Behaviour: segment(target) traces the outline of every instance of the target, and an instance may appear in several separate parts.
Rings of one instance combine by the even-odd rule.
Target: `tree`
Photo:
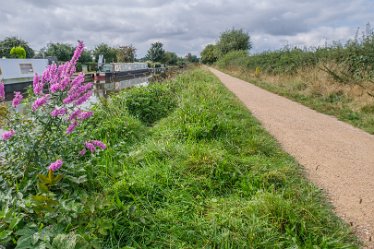
[[[242,50],[246,51],[251,49],[252,48],[252,44],[251,44],[249,35],[246,33],[241,29],[235,30],[237,29],[233,29],[225,31],[221,34],[219,40],[217,44],[217,48],[221,56],[228,53],[228,52],[238,50]]]
[[[84,50],[81,55],[78,61],[79,62],[83,64],[86,64],[92,62],[93,60],[91,55],[91,51],[88,50]]]
[[[148,51],[146,57],[147,59],[152,61],[155,62],[162,62],[164,61],[165,51],[163,48],[163,44],[160,42],[156,42],[151,44],[151,48]]]
[[[116,50],[116,49],[111,47],[108,45],[104,43],[100,43],[102,44],[97,45],[94,50],[93,53],[95,57],[95,61],[97,62],[99,58],[99,56],[101,53],[104,57],[106,63],[110,63],[115,62],[117,61]]]
[[[26,58],[33,58],[35,54],[33,49],[29,47],[28,43],[25,41],[19,38],[15,37],[8,37],[1,41],[0,42],[0,58],[3,57],[8,57],[10,53],[10,50],[14,47],[19,47],[17,46],[24,48],[26,52]]]
[[[199,60],[197,56],[195,55],[190,54],[192,53],[188,53],[185,57],[186,61],[191,63],[195,63],[199,62]]]
[[[48,56],[56,56],[58,61],[68,61],[72,57],[74,49],[72,45],[71,44],[61,43],[49,43],[47,46],[45,55],[46,54]]]
[[[178,57],[176,53],[167,51],[164,56],[164,60],[163,62],[168,65],[176,65],[178,61]]]
[[[121,46],[116,50],[117,60],[119,62],[133,62],[135,61],[136,53],[136,48],[131,44],[127,46]]]
[[[208,45],[207,45],[201,53],[201,59],[202,63],[207,64],[211,64],[217,61],[218,58],[217,53],[217,49],[216,45],[210,44]]]
[[[20,46],[16,46],[18,47],[13,47],[10,51],[11,58],[12,57],[21,59],[25,59],[26,57],[26,52],[24,48]]]

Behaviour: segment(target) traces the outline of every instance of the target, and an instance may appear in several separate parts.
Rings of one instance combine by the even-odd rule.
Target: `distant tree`
[[[160,42],[156,42],[151,44],[151,48],[148,51],[146,57],[147,59],[152,61],[155,62],[163,62],[165,58],[164,59],[165,54],[165,50],[163,48],[163,44]]]
[[[48,56],[56,56],[59,62],[60,61],[69,61],[72,56],[74,51],[74,47],[70,44],[64,43],[49,43],[47,46],[46,50],[45,48],[45,55]]]
[[[91,56],[92,52],[93,51],[88,50],[84,50],[81,55],[78,61],[79,62],[83,64],[85,64],[89,63],[93,61],[92,54]]]
[[[164,60],[163,62],[168,65],[176,65],[178,61],[178,57],[176,53],[167,51],[168,52],[165,52],[164,56]]]
[[[193,54],[189,53],[185,56],[185,60],[190,63],[195,63],[199,62],[199,60],[197,56],[195,55],[191,55]]]
[[[131,43],[130,45],[122,46],[121,46],[116,50],[117,60],[119,62],[133,62],[135,61],[136,53],[136,49]]]
[[[216,45],[210,44],[208,45],[207,45],[201,53],[201,59],[202,63],[207,64],[211,64],[217,61],[218,58],[217,53],[217,49]]]
[[[12,57],[21,59],[25,59],[26,57],[26,52],[24,48],[20,46],[16,46],[18,47],[13,47],[10,51],[11,58]]]
[[[3,57],[9,57],[10,51],[13,47],[17,47],[19,46],[25,49],[26,53],[26,58],[33,58],[35,54],[33,49],[29,47],[28,43],[25,41],[19,38],[15,37],[8,37],[1,41],[0,42],[0,58]]]
[[[104,43],[100,43],[102,44],[97,45],[93,51],[93,53],[95,57],[95,61],[97,62],[99,58],[99,56],[101,53],[104,57],[106,63],[110,63],[118,61],[117,60],[116,49]]]
[[[219,40],[217,44],[217,48],[221,56],[231,51],[240,50],[245,50],[243,51],[249,50],[253,47],[250,41],[250,36],[241,29],[233,29],[225,31],[221,34]]]

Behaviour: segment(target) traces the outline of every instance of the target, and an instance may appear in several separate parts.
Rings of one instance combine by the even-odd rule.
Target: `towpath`
[[[305,169],[307,177],[326,192],[329,199],[335,208],[338,215],[351,225],[365,244],[365,248],[374,248],[374,136],[338,120],[334,117],[319,113],[293,101],[267,91],[239,79],[230,76],[212,68],[208,69],[217,76],[226,87],[236,95],[262,124],[278,141],[287,152],[294,157]]]

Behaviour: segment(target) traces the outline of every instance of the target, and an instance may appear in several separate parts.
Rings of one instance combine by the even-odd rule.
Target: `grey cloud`
[[[151,42],[161,41],[165,44],[165,48],[183,55],[189,52],[198,54],[206,44],[215,42],[218,38],[220,33],[231,28],[242,28],[250,34],[254,43],[255,51],[277,48],[287,43],[294,43],[300,45],[318,44],[324,39],[329,41],[349,38],[349,33],[358,27],[362,27],[368,22],[374,23],[374,3],[370,0],[358,0],[354,1],[342,0],[316,0],[312,1],[302,0],[200,0],[183,1],[179,0],[142,0],[138,1],[120,0],[67,0],[63,1],[41,0],[15,0],[2,3],[0,7],[0,39],[15,35],[29,41],[32,47],[39,49],[49,42],[65,42],[74,43],[79,39],[84,40],[90,49],[103,41],[113,46],[132,43],[138,50],[138,56],[144,56]]]

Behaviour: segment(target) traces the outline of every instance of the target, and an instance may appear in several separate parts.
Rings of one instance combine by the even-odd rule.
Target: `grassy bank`
[[[119,95],[97,110],[98,134],[111,145],[104,156],[93,163],[98,167],[94,178],[99,179],[95,186],[105,198],[100,202],[106,207],[97,215],[108,222],[105,243],[108,248],[119,248],[126,246],[137,248],[286,248],[290,247],[311,248],[315,246],[322,248],[355,248],[357,244],[346,225],[337,219],[325,201],[320,191],[304,179],[296,162],[281,150],[274,140],[261,128],[259,124],[237,100],[210,74],[201,70],[196,70],[184,74],[173,81],[161,86],[152,86],[147,89],[138,89]],[[145,110],[141,104],[146,102],[149,109]],[[131,112],[137,119],[128,115],[128,105]],[[156,104],[160,98],[163,105]]]
[[[374,95],[373,72],[371,66],[371,62],[364,62],[350,65],[351,61],[357,61],[351,52],[352,48],[348,47],[342,48],[319,50],[315,52],[298,50],[298,49],[271,52],[250,56],[243,52],[237,51],[228,54],[219,60],[217,63],[218,68],[232,75],[257,85],[263,88],[301,103],[314,109],[320,112],[335,116],[341,120],[347,122],[374,135]],[[358,53],[357,58],[363,58]]]
[[[77,171],[75,176],[65,175],[49,195],[55,199],[41,199],[43,206],[35,210],[36,215],[29,209],[33,202],[18,193],[0,213],[0,228],[8,227],[6,231],[0,231],[0,241],[7,241],[6,248],[39,248],[240,248],[358,248],[358,242],[351,233],[349,227],[337,218],[319,190],[305,179],[298,164],[290,156],[283,152],[275,141],[249,113],[247,109],[208,72],[198,69],[184,73],[171,81],[142,88],[134,88],[112,97],[96,107],[94,116],[86,126],[79,128],[93,133],[97,139],[104,141],[108,148],[97,156],[85,155],[86,159],[72,165]],[[11,234],[12,240],[6,239]]]

